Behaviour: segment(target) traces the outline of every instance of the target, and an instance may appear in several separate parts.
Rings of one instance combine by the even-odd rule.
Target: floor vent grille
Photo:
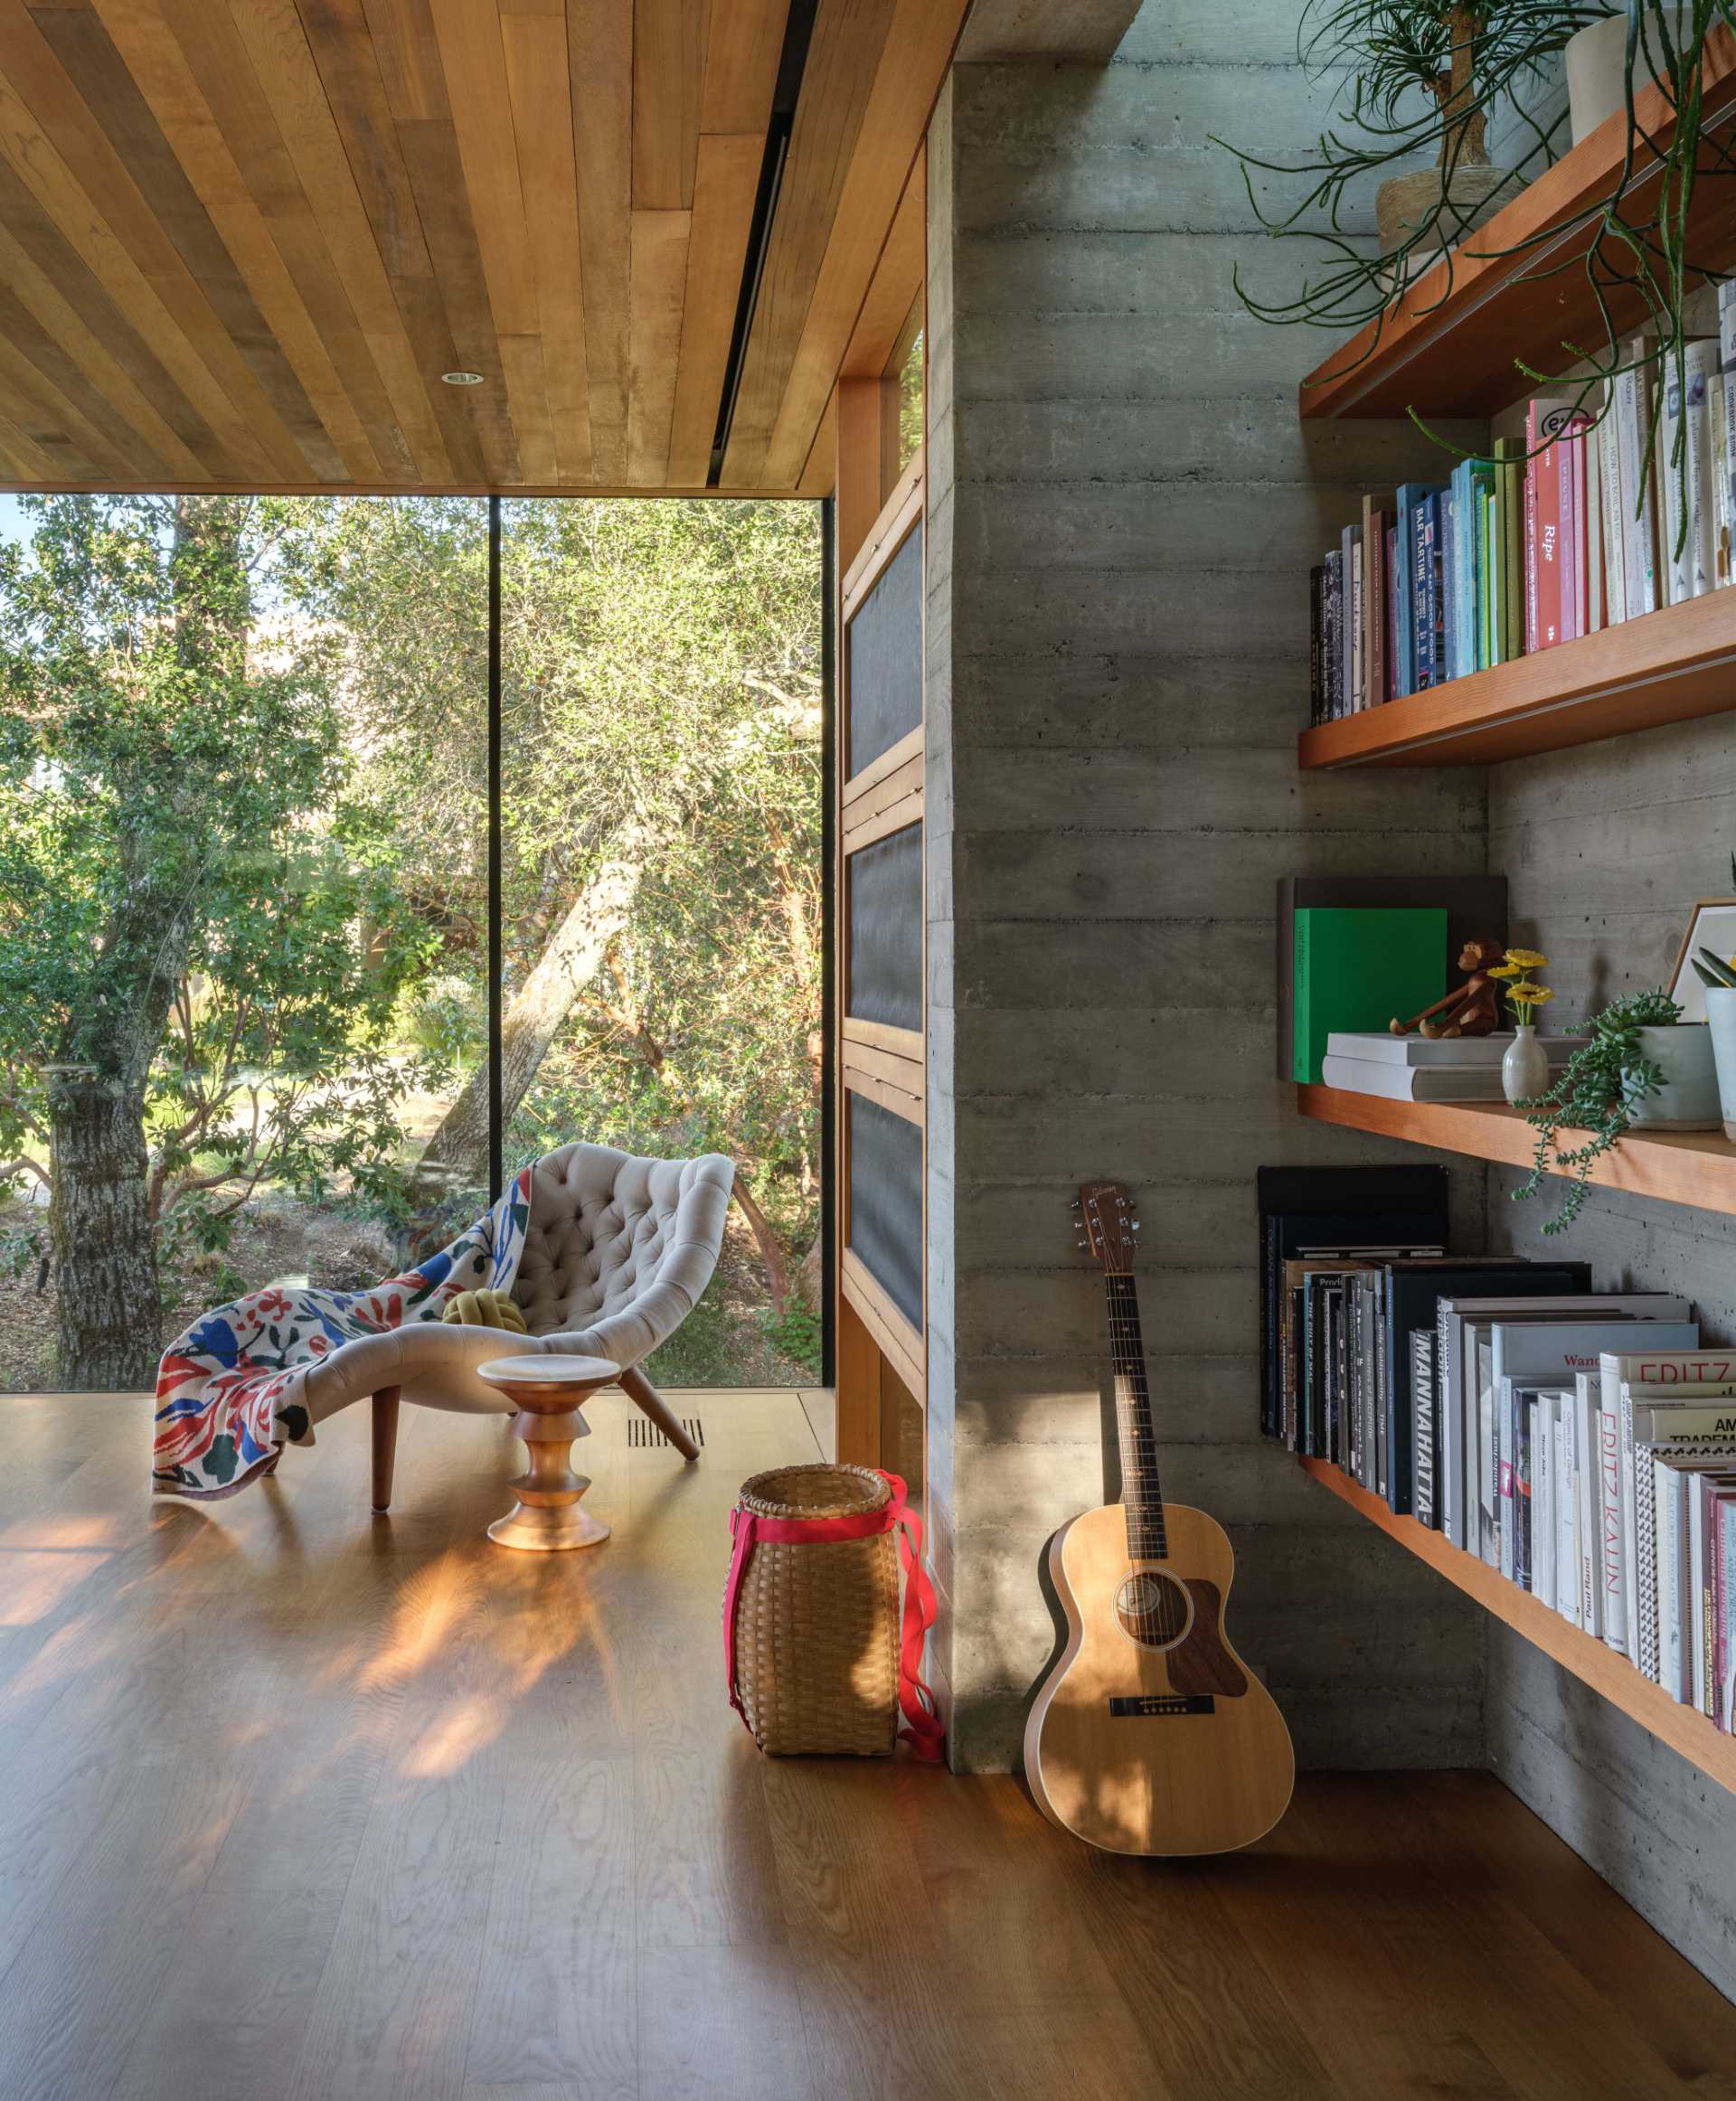
[[[670,1442],[662,1429],[643,1416],[636,1414],[628,1423],[630,1446],[639,1448],[667,1447]],[[705,1442],[702,1419],[696,1417],[680,1418],[684,1428],[695,1444],[703,1447]]]

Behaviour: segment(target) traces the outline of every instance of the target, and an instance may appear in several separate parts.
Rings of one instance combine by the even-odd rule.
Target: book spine
[[[1324,691],[1322,674],[1325,569],[1322,564],[1310,570],[1309,581],[1310,633],[1309,655],[1309,718],[1311,725],[1318,725],[1324,717]]]
[[[1499,485],[1501,530],[1500,587],[1503,662],[1515,661],[1524,654],[1523,529],[1524,495],[1524,467],[1510,441],[1500,441],[1495,448],[1497,454],[1505,453]]]
[[[1416,690],[1412,579],[1415,566],[1416,485],[1402,485],[1397,494],[1394,622],[1395,657],[1394,689],[1396,697],[1403,697]]]
[[[1617,1653],[1629,1653],[1628,1625],[1623,1503],[1620,1486],[1619,1438],[1617,1417],[1599,1406],[1595,1409],[1599,1453],[1598,1488],[1599,1516],[1599,1543],[1602,1587],[1600,1617],[1602,1638]]]
[[[1705,1710],[1707,1678],[1707,1649],[1704,1634],[1704,1522],[1705,1496],[1709,1484],[1698,1474],[1686,1477],[1687,1559],[1689,1578],[1686,1599],[1688,1626],[1687,1660],[1692,1704],[1703,1713]]]
[[[1362,510],[1362,556],[1364,610],[1362,628],[1363,655],[1363,705],[1380,705],[1385,698],[1384,636],[1384,580],[1385,577],[1383,513],[1376,508],[1372,497],[1363,497]]]
[[[1727,1731],[1736,1734],[1736,1630],[1731,1630],[1731,1617],[1736,1612],[1736,1498],[1723,1498],[1717,1510],[1717,1701],[1719,1724]]]
[[[1413,1512],[1419,1523],[1439,1530],[1439,1425],[1434,1364],[1435,1334],[1431,1329],[1422,1328],[1412,1331],[1410,1371],[1413,1419],[1414,1478]]]
[[[1722,391],[1723,409],[1722,469],[1719,476],[1724,497],[1725,532],[1725,560],[1721,582],[1727,585],[1736,581],[1736,369],[1727,369],[1722,375]]]
[[[1730,404],[1728,377],[1722,372],[1712,372],[1707,381],[1709,472],[1708,480],[1711,513],[1711,554],[1712,588],[1722,588],[1731,580],[1731,554],[1730,487],[1725,465],[1728,443],[1727,422]]]
[[[1553,1463],[1557,1532],[1556,1553],[1556,1590],[1558,1609],[1570,1625],[1580,1626],[1583,1621],[1579,1546],[1579,1503],[1576,1483],[1573,1396],[1564,1393],[1556,1403]]]
[[[1576,501],[1576,476],[1574,463],[1573,419],[1565,418],[1556,438],[1556,494],[1558,529],[1556,568],[1559,607],[1558,635],[1561,641],[1575,639],[1582,633],[1580,607],[1580,521]]]
[[[1438,664],[1440,683],[1458,676],[1457,623],[1458,612],[1457,567],[1459,533],[1459,469],[1456,469],[1450,487],[1438,499],[1438,520],[1439,598],[1439,641]]]
[[[1510,1580],[1516,1580],[1518,1538],[1516,1528],[1516,1454],[1514,1439],[1514,1399],[1510,1380],[1502,1378],[1495,1382],[1494,1398],[1495,1447],[1495,1540],[1499,1572]]]
[[[1326,719],[1335,721],[1342,713],[1341,698],[1342,640],[1341,617],[1343,561],[1340,551],[1329,551],[1326,557],[1326,646],[1325,667]]]
[[[1706,595],[1714,588],[1713,457],[1710,389],[1718,377],[1718,344],[1714,339],[1692,342],[1686,348],[1684,380],[1684,431],[1687,473],[1687,556],[1692,596]]]
[[[1410,570],[1410,608],[1413,653],[1412,691],[1425,691],[1436,683],[1429,582],[1432,561],[1432,535],[1428,498],[1420,500],[1414,510]]]
[[[1562,535],[1560,435],[1555,424],[1561,405],[1539,399],[1528,405],[1526,446],[1530,454],[1526,482],[1526,648],[1533,653],[1554,646],[1562,639]]]
[[[1396,524],[1389,523],[1385,530],[1385,593],[1384,603],[1386,639],[1384,698],[1390,700],[1399,697],[1404,689],[1400,683],[1401,671],[1400,633],[1402,622],[1403,594],[1401,588],[1399,532]]]
[[[1343,529],[1340,544],[1340,562],[1342,614],[1339,635],[1341,713],[1346,716],[1357,711],[1358,699],[1355,683],[1355,617],[1357,607],[1355,546],[1356,529],[1353,526]]]
[[[1609,391],[1608,404],[1597,428],[1605,579],[1606,619],[1610,625],[1626,619],[1628,612],[1625,571],[1623,562],[1625,548],[1613,386]]]
[[[1618,447],[1627,616],[1633,618],[1655,610],[1656,603],[1652,553],[1652,519],[1649,486],[1646,476],[1645,374],[1637,369],[1625,369],[1617,377]]]
[[[1451,1544],[1463,1547],[1463,1421],[1451,1374],[1453,1367],[1448,1333],[1449,1319],[1438,1300],[1434,1357],[1434,1377],[1439,1391],[1440,1528]]]
[[[1667,577],[1667,604],[1680,604],[1694,596],[1693,559],[1688,523],[1689,448],[1685,423],[1684,360],[1667,355],[1660,379],[1664,399],[1664,412],[1659,423],[1658,444],[1664,497],[1661,513],[1665,537],[1661,566]]]
[[[1576,1534],[1579,1561],[1580,1623],[1584,1631],[1601,1638],[1603,1631],[1604,1565],[1602,1552],[1602,1508],[1599,1484],[1600,1454],[1598,1437],[1599,1416],[1593,1383],[1585,1374],[1576,1380],[1573,1415],[1573,1474],[1576,1506]]]
[[[1656,1463],[1649,1451],[1637,1456],[1634,1473],[1636,1551],[1634,1580],[1630,1592],[1634,1611],[1634,1659],[1639,1670],[1655,1682],[1663,1683],[1660,1634],[1657,1485]]]

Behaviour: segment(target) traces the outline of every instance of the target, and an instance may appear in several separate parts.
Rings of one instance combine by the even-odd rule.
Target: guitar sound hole
[[[1186,1629],[1190,1612],[1190,1599],[1182,1586],[1169,1576],[1151,1570],[1133,1570],[1123,1580],[1117,1592],[1115,1608],[1118,1624],[1130,1639],[1146,1647],[1162,1648],[1174,1644]]]

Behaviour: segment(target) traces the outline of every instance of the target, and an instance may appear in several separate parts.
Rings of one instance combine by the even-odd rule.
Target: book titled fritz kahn
[[[1508,920],[1507,885],[1504,876],[1451,876],[1308,875],[1278,878],[1276,889],[1277,967],[1275,991],[1278,1022],[1275,1063],[1278,1079],[1294,1079],[1294,933],[1297,910],[1309,907],[1441,907],[1447,913],[1446,941],[1441,956],[1443,971],[1467,943],[1483,937],[1505,943]],[[1379,1016],[1373,1032],[1392,1042],[1385,1026],[1392,1017],[1391,1009]]]
[[[1370,1029],[1392,1017],[1419,1011],[1440,998],[1446,990],[1447,914],[1442,908],[1357,908],[1307,907],[1295,913],[1294,1079],[1319,1084],[1327,1038],[1334,1029]]]

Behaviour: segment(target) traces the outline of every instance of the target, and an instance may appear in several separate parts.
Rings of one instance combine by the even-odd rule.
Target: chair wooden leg
[[[389,1512],[392,1495],[401,1391],[399,1385],[378,1390],[372,1400],[373,1507],[376,1514]]]
[[[620,1387],[646,1417],[660,1428],[669,1442],[690,1462],[697,1459],[700,1448],[687,1434],[655,1387],[636,1365],[622,1371],[619,1380]]]

